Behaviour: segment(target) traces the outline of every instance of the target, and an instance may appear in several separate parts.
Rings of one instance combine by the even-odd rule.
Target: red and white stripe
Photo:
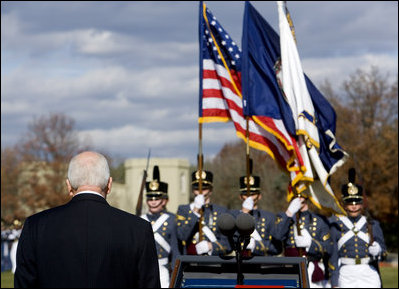
[[[201,122],[227,121],[232,120],[236,129],[236,134],[246,142],[246,121],[243,114],[243,107],[241,93],[241,74],[232,70],[228,71],[224,66],[217,64],[210,59],[203,59],[203,77],[202,84],[203,88],[202,101],[202,115]],[[249,134],[250,146],[260,150],[266,151],[285,171],[289,171],[293,186],[302,175],[302,161],[298,152],[298,147],[294,138],[292,138],[286,130],[282,121],[266,117],[251,117],[249,121]],[[235,78],[234,85],[230,77]]]

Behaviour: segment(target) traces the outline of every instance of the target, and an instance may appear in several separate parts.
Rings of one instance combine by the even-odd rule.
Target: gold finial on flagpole
[[[295,35],[295,28],[289,12],[287,6],[286,1],[282,1],[284,2],[284,6],[287,19],[288,22],[294,39],[295,43],[297,43]]]

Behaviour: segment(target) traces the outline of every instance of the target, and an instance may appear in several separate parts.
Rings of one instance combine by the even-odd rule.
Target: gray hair
[[[103,191],[105,189],[108,183],[110,177],[110,173],[108,163],[105,157],[98,153],[89,151],[91,152],[84,152],[73,157],[69,163],[68,174],[68,178],[71,186],[75,190],[81,186],[88,185],[100,187]]]

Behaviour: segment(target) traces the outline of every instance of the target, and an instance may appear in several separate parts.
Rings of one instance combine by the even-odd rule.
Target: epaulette
[[[179,215],[176,214],[176,220],[178,220],[183,221],[187,219],[183,216]]]
[[[330,233],[328,233],[322,237],[322,239],[324,242],[328,240],[330,237]]]
[[[336,269],[335,266],[332,265],[332,263],[328,262],[328,266],[331,270],[335,270]]]

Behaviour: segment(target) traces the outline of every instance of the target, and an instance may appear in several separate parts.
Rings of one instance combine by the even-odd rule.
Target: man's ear
[[[70,197],[73,197],[74,193],[73,195],[73,189],[70,183],[69,179],[66,179],[66,184],[68,192]]]
[[[106,195],[110,194],[112,185],[112,177],[110,177],[107,184],[105,191],[105,195]]]

